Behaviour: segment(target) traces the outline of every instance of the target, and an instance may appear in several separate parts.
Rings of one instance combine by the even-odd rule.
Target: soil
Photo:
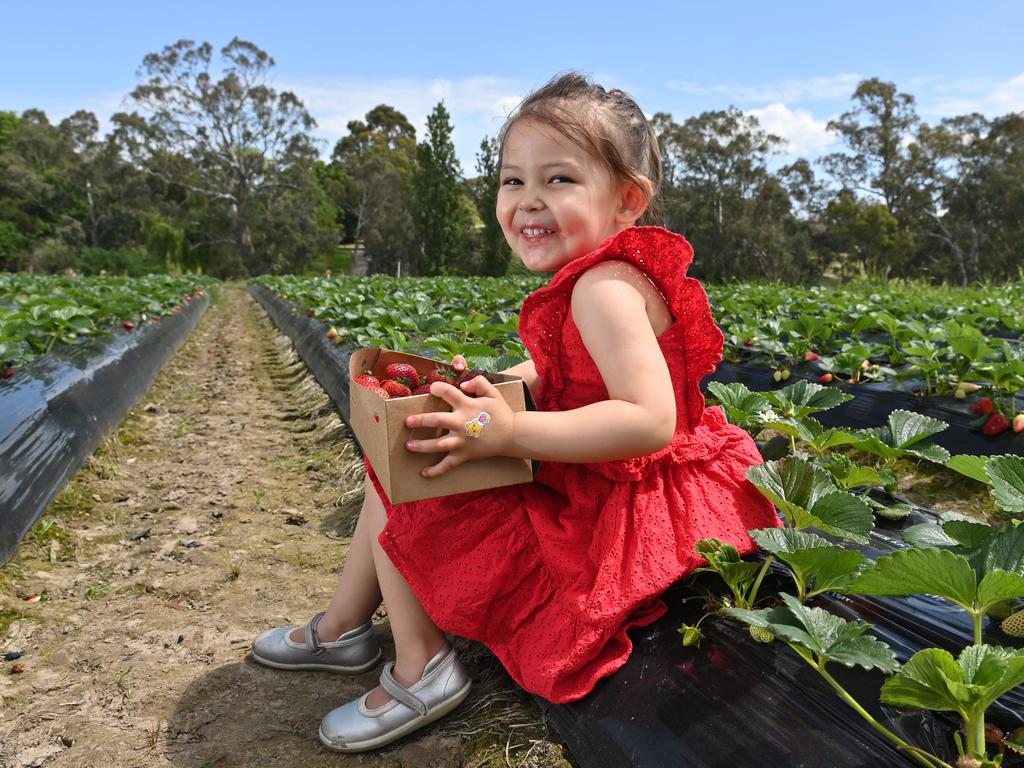
[[[483,645],[453,638],[475,681],[468,701],[447,718],[379,752],[344,756],[325,749],[316,737],[319,720],[328,711],[376,685],[379,667],[358,677],[269,670],[247,658],[252,638],[270,626],[302,623],[327,604],[343,564],[362,496],[363,467],[345,426],[284,339],[241,288],[227,287],[141,402],[80,470],[0,572],[0,654],[24,654],[0,663],[0,767],[105,767],[364,766],[397,767],[574,766],[570,756],[531,698],[518,688]],[[395,655],[383,609],[374,617],[388,659]]]

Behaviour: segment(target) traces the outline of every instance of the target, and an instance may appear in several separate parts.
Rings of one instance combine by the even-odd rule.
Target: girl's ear
[[[649,179],[641,176],[637,182],[631,181],[624,185],[620,194],[619,209],[617,213],[617,222],[622,224],[633,225],[645,212],[649,204],[649,200],[653,192],[653,186]]]

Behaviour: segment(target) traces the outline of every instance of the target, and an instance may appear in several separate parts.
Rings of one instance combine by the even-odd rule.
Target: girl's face
[[[496,209],[497,217],[509,245],[529,269],[536,271],[556,271],[574,259],[590,252],[606,238],[633,223],[620,219],[621,189],[605,166],[569,139],[552,128],[528,119],[520,119],[510,128],[505,139]]]

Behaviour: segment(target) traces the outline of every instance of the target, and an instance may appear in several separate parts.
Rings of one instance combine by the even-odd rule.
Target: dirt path
[[[550,766],[571,767],[568,754],[527,695],[517,689],[491,655],[477,644],[457,641],[476,683],[469,700],[453,717],[380,753],[347,757],[323,749],[315,735],[320,716],[375,684],[379,667],[359,677],[271,671],[246,660],[250,640],[268,626],[302,622],[327,603],[343,563],[361,496],[362,469],[346,431],[323,394],[253,301],[236,287],[208,311],[188,342],[164,370],[146,397],[69,485],[0,573],[0,655],[20,651],[22,658],[0,662],[0,767],[81,767],[376,766]],[[386,617],[377,616],[386,658],[394,658]]]

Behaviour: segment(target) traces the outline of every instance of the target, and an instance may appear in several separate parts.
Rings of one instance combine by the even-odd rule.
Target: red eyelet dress
[[[666,449],[633,459],[586,464],[543,462],[532,483],[391,506],[371,470],[370,475],[387,509],[388,521],[378,541],[441,629],[485,643],[521,687],[558,704],[576,700],[589,693],[597,681],[624,666],[633,647],[626,630],[652,623],[668,609],[658,596],[673,583],[704,563],[693,548],[703,537],[718,537],[747,554],[757,548],[745,531],[779,524],[773,507],[744,476],[749,467],[763,463],[755,444],[743,430],[727,423],[719,407],[707,408],[698,383],[720,363],[724,336],[715,325],[703,286],[685,274],[694,254],[685,238],[658,227],[633,227],[607,239],[595,251],[564,266],[547,285],[525,298],[520,317],[520,334],[535,363],[540,381],[539,410],[565,411],[609,398],[601,376],[585,347],[570,315],[570,297],[577,277],[601,260],[625,260],[645,272],[666,298],[675,321],[659,338],[676,392],[677,416],[675,437]]]

